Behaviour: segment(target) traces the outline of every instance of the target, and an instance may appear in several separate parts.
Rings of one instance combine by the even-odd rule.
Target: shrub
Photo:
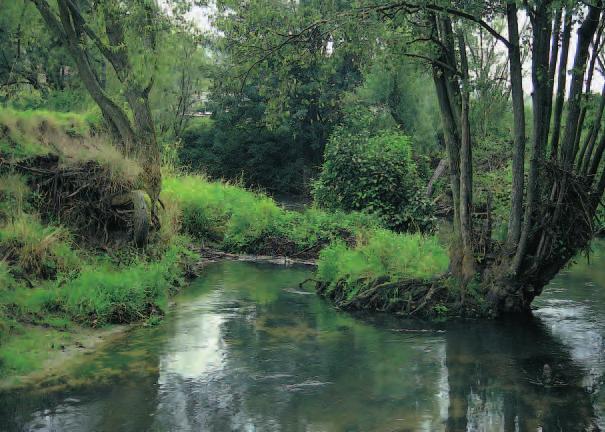
[[[378,216],[391,228],[398,231],[432,231],[435,222],[431,204],[424,196],[420,180],[411,153],[411,146],[409,138],[396,131],[385,131],[372,134],[363,130],[351,132],[347,127],[339,127],[333,132],[325,151],[325,158],[320,177],[314,184],[313,195],[315,203],[323,208],[350,211],[367,211]]]

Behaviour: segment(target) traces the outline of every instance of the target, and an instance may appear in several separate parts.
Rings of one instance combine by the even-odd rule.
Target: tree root
[[[319,294],[329,299],[339,308],[345,310],[368,310],[393,313],[408,316],[432,317],[441,314],[444,306],[449,312],[459,314],[462,308],[456,296],[451,295],[447,287],[447,275],[438,278],[427,280],[413,279],[394,281],[384,277],[375,279],[360,279],[351,283],[343,279],[332,285],[321,282],[316,282],[316,288]],[[434,307],[438,305],[442,305],[442,310]]]

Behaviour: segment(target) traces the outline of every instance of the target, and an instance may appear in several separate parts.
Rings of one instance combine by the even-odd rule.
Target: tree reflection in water
[[[537,312],[540,317],[506,322],[467,322],[440,324],[406,321],[385,315],[352,315],[335,310],[318,297],[298,292],[297,283],[309,276],[308,270],[279,268],[238,263],[225,263],[207,268],[203,277],[182,294],[174,314],[159,327],[134,331],[122,341],[107,348],[74,372],[78,386],[65,392],[29,392],[0,394],[0,430],[22,430],[137,431],[141,430],[276,431],[559,431],[598,430],[599,393],[603,374],[602,337],[604,304],[581,304],[581,297],[563,302],[556,298]],[[572,295],[566,292],[559,295],[564,298]]]
[[[448,371],[449,403],[447,431],[486,430],[525,431],[570,431],[599,430],[593,404],[594,396],[583,384],[587,371],[574,361],[567,346],[559,341],[539,318],[527,317],[521,321],[517,318],[513,321],[475,325],[453,324],[446,333],[446,363]]]

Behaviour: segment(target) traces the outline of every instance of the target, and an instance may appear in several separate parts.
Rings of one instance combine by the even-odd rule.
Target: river
[[[297,284],[312,274],[309,269],[234,262],[213,263],[179,296],[163,323],[155,327],[134,329],[118,342],[97,352],[68,374],[69,389],[56,391],[31,389],[0,395],[0,430],[113,431],[478,431],[574,431],[605,429],[605,361],[603,337],[605,333],[605,243],[599,243],[589,265],[583,260],[557,277],[535,304],[534,319],[491,322],[426,323],[382,315],[357,315],[336,311],[312,292],[300,289]]]

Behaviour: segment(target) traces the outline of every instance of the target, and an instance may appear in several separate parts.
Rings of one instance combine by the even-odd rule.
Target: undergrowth
[[[410,279],[428,280],[447,271],[449,261],[447,252],[434,236],[426,236],[419,234],[396,234],[390,231],[381,229],[372,231],[370,237],[362,238],[352,248],[341,242],[335,242],[323,250],[319,255],[317,277],[319,281],[333,287],[338,283],[344,283],[353,289],[360,280],[372,281],[377,279],[394,281]]]
[[[126,242],[108,244],[97,230],[96,240],[81,229],[81,223],[88,223],[85,217],[68,218],[64,210],[97,205],[101,200],[98,190],[102,186],[109,196],[117,191],[134,187],[139,168],[135,162],[122,157],[109,141],[97,134],[95,119],[82,115],[41,112],[20,112],[0,109],[0,377],[26,373],[41,367],[51,351],[60,349],[80,328],[145,321],[155,323],[165,313],[169,297],[182,285],[186,267],[192,256],[188,249],[189,239],[180,234],[180,211],[176,202],[166,199],[160,216],[161,228],[153,233],[146,248],[139,249]],[[40,186],[47,181],[38,177],[40,172],[47,172],[51,180],[64,173],[75,186],[60,201],[51,201]],[[74,184],[75,173],[83,179],[82,184]],[[83,196],[88,188],[92,193]]]
[[[249,191],[234,185],[220,182],[211,182],[201,175],[187,175],[167,178],[164,183],[163,197],[176,201],[182,209],[183,214],[182,218],[183,230],[197,239],[226,251],[314,258],[323,247],[335,240],[340,239],[353,243],[357,234],[380,227],[379,219],[363,213],[324,212],[313,208],[301,212],[289,211],[282,208],[266,195]]]

